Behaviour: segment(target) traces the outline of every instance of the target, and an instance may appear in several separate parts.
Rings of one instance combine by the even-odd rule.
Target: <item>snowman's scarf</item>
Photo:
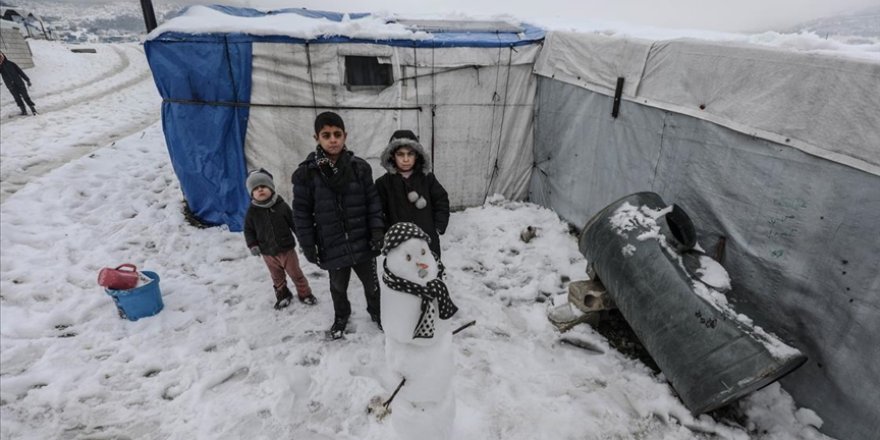
[[[414,330],[413,338],[432,338],[434,334],[434,320],[438,313],[433,303],[433,299],[437,299],[439,307],[439,318],[445,320],[453,316],[458,310],[457,306],[452,302],[445,284],[442,280],[444,266],[438,261],[439,272],[435,279],[428,282],[426,287],[402,278],[390,272],[386,260],[384,267],[383,280],[388,287],[396,291],[412,294],[421,298],[421,313],[417,324]]]

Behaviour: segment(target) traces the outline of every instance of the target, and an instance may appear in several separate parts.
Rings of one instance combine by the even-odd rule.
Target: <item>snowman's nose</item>
[[[416,263],[417,267],[421,269],[425,269],[425,271],[428,267],[428,264],[424,263]]]

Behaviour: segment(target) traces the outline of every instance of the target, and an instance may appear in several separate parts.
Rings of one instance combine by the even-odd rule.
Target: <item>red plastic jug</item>
[[[103,287],[116,290],[125,290],[134,288],[137,284],[138,280],[138,273],[135,265],[131,264],[123,264],[114,269],[108,268],[103,268],[99,271],[98,278],[98,284]]]

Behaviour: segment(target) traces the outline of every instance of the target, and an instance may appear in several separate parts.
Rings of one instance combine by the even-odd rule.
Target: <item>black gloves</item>
[[[317,247],[313,245],[311,246],[306,246],[302,247],[302,252],[307,261],[313,264],[318,264]]]
[[[370,246],[372,251],[377,251],[381,252],[384,242],[383,237],[384,239],[384,233],[382,229],[372,229],[371,232]]]

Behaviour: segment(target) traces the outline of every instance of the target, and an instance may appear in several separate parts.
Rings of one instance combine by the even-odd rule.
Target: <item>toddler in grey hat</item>
[[[294,227],[291,208],[275,191],[273,176],[263,168],[250,172],[246,180],[246,187],[250,193],[251,201],[245,217],[244,234],[247,245],[253,255],[262,257],[269,271],[273,284],[276,300],[275,309],[282,309],[288,306],[293,296],[287,286],[287,274],[293,280],[300,302],[309,305],[315,305],[316,299],[312,293],[308,281],[300,268],[293,231]]]

